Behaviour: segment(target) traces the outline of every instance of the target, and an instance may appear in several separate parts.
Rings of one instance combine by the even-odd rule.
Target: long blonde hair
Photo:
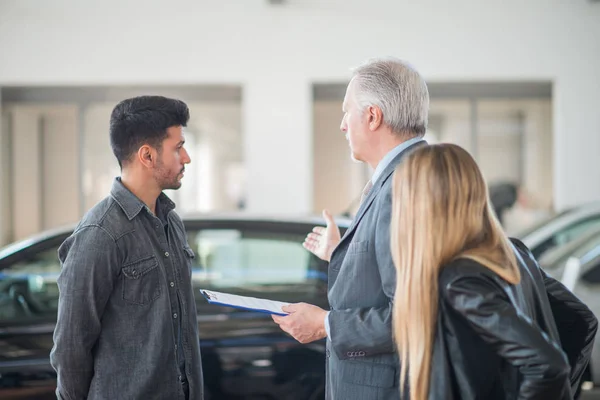
[[[438,279],[442,266],[457,258],[469,258],[475,260],[491,270],[510,283],[515,284],[520,281],[519,269],[510,244],[490,205],[487,186],[477,164],[467,151],[458,146],[450,144],[440,144],[421,147],[415,150],[397,167],[393,180],[393,204],[391,234],[392,255],[397,271],[397,283],[394,302],[393,319],[393,331],[401,362],[400,387],[402,392],[407,382],[410,388],[410,400],[422,400],[428,397],[434,336],[437,321],[438,305]]]

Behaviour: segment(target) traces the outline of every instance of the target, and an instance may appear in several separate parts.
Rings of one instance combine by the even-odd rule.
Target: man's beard
[[[183,167],[175,176],[170,176],[169,172],[164,166],[161,160],[159,158],[156,168],[154,176],[156,181],[161,189],[162,190],[178,190],[181,186],[181,182],[178,178],[181,173],[183,173],[184,169]]]

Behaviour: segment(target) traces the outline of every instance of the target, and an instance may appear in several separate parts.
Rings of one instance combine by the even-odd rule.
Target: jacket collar
[[[351,224],[344,234],[342,241],[352,233],[369,208],[387,180],[388,180],[395,170],[397,166],[402,160],[408,154],[413,150],[428,143],[422,140],[413,144],[402,151],[389,163],[375,183],[373,187],[367,196],[363,201],[359,208],[356,215]]]

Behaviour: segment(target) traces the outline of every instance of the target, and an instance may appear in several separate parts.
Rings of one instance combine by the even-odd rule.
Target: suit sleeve
[[[332,347],[339,359],[346,359],[352,357],[368,357],[384,353],[391,353],[395,351],[392,335],[392,307],[396,284],[396,275],[391,253],[390,242],[390,226],[392,205],[391,190],[386,190],[379,193],[383,197],[380,201],[374,235],[373,233],[377,266],[364,266],[377,268],[380,276],[382,288],[388,302],[379,307],[338,310],[331,310],[328,317],[330,328],[330,337]]]
[[[567,360],[558,343],[553,341],[530,320],[514,307],[502,289],[492,281],[480,276],[461,276],[445,286],[442,292],[445,302],[462,316],[477,334],[502,358],[511,365],[519,370],[522,377],[520,384],[518,399],[555,399],[572,398],[569,380],[569,366]]]

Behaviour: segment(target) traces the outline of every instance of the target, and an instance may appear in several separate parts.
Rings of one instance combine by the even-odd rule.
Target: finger
[[[316,249],[316,245],[312,242],[310,241],[306,241],[304,242],[303,243],[303,247],[304,247],[309,250],[311,250],[311,251]]]
[[[317,246],[312,245],[307,243],[303,243],[303,247],[310,252],[316,255],[317,250]]]
[[[312,240],[315,241],[319,241],[322,237],[321,235],[315,234],[313,233],[311,233],[307,235],[306,239]]]
[[[321,235],[325,233],[326,228],[322,227],[317,226],[319,227],[313,227],[313,232]]]
[[[317,248],[319,245],[320,241],[308,238],[306,239],[305,239],[304,243],[308,245],[313,248]]]
[[[287,313],[293,313],[295,312],[297,308],[294,304],[289,304],[291,305],[283,306],[282,305],[282,310]]]
[[[306,243],[310,243],[316,245],[320,242],[320,241],[321,240],[310,237],[306,237],[304,241]]]

